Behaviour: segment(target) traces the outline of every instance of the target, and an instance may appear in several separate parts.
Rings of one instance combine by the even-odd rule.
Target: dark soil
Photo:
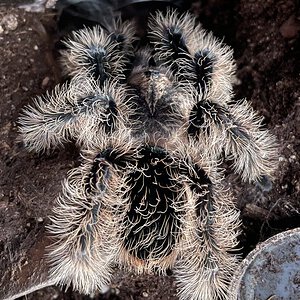
[[[268,0],[264,1],[234,0],[204,0],[193,4],[193,10],[206,29],[212,30],[214,34],[233,47],[238,68],[237,75],[236,98],[247,98],[253,106],[265,119],[265,124],[278,138],[280,157],[280,164],[272,190],[264,193],[257,187],[242,183],[233,174],[228,174],[226,179],[234,191],[243,222],[241,240],[244,256],[260,242],[279,232],[300,226],[300,165],[299,161],[300,149],[300,82],[299,78],[300,62],[300,21],[299,0]],[[0,120],[0,287],[13,273],[13,267],[22,264],[22,257],[43,231],[54,200],[61,190],[60,182],[77,161],[78,151],[71,146],[47,156],[40,156],[28,153],[18,138],[17,121],[21,108],[31,102],[31,97],[43,94],[61,80],[59,67],[57,63],[55,13],[49,10],[44,13],[28,13],[16,8],[0,5],[0,89],[1,93]],[[137,276],[119,272],[107,293],[103,295],[96,295],[96,299],[176,299],[176,288],[171,277]],[[27,296],[27,299],[89,299],[68,291],[64,293],[51,287]],[[8,16],[13,21],[11,26],[8,20]]]

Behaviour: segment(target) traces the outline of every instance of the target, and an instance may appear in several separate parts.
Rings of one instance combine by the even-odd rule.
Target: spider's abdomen
[[[182,225],[180,220],[181,210],[184,201],[182,198],[182,185],[176,181],[174,176],[177,172],[176,168],[171,158],[166,151],[158,147],[145,146],[141,150],[136,170],[130,173],[128,177],[127,183],[129,187],[127,194],[124,196],[128,198],[129,205],[127,213],[123,220],[121,236],[123,240],[123,246],[129,254],[129,260],[139,259],[143,269],[150,271],[152,266],[161,267],[160,262],[165,261],[167,268],[176,256],[173,251],[181,235],[181,229]]]

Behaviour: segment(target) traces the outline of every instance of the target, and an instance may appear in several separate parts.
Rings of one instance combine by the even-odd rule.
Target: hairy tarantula
[[[51,265],[50,276],[56,283],[72,285],[75,290],[88,294],[109,284],[115,264],[138,273],[155,273],[164,274],[171,268],[177,282],[179,299],[226,299],[230,297],[227,286],[237,263],[235,252],[239,223],[231,194],[222,184],[222,170],[219,162],[230,160],[234,169],[245,181],[262,182],[271,177],[276,167],[276,139],[261,126],[261,120],[246,101],[234,102],[232,88],[235,72],[232,50],[203,29],[189,13],[182,15],[171,9],[165,14],[158,12],[149,18],[148,45],[138,48],[133,46],[137,41],[134,24],[118,20],[106,28],[97,26],[76,31],[65,43],[66,49],[61,52],[64,73],[71,78],[69,82],[58,86],[44,97],[38,97],[33,104],[25,108],[19,120],[21,134],[26,147],[31,151],[42,152],[48,151],[70,140],[75,141],[82,151],[82,164],[69,172],[68,178],[64,180],[62,192],[56,201],[49,230],[55,241],[47,254]]]

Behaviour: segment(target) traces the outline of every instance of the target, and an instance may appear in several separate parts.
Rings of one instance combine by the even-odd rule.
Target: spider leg
[[[80,166],[70,171],[68,178],[63,183],[63,190],[56,202],[51,219],[52,223],[48,229],[54,241],[49,250],[48,258],[51,265],[50,274],[51,279],[60,284],[68,286],[72,284],[74,289],[86,294],[92,293],[96,290],[100,289],[109,283],[112,271],[111,266],[116,259],[117,251],[117,227],[122,214],[122,210],[124,203],[120,195],[125,179],[124,172],[119,169],[125,170],[127,164],[135,155],[129,135],[123,132],[118,132],[108,137],[103,133],[102,138],[97,141],[97,148],[86,150],[83,155],[83,160]]]
[[[135,39],[134,35],[135,33],[133,23],[129,22],[122,23],[120,20],[116,20],[108,29],[108,33],[104,28],[97,26],[90,28],[86,28],[73,32],[70,38],[64,41],[66,49],[61,51],[61,62],[63,67],[63,71],[65,75],[75,76],[79,74],[86,73],[95,79],[99,80],[100,84],[103,84],[107,79],[112,78],[121,80],[125,79],[124,71],[130,62],[130,60],[133,56],[133,48],[132,44]]]
[[[216,168],[213,164],[200,154],[195,145],[190,144],[188,148],[184,149],[184,145],[178,148],[184,156],[182,167],[183,182],[187,183],[188,200],[186,221],[183,233],[184,238],[181,247],[181,255],[175,266],[175,276],[179,290],[179,298],[183,300],[218,299],[228,299],[228,287],[232,275],[238,263],[237,258],[234,254],[234,249],[237,245],[237,239],[239,223],[238,219],[239,213],[235,208],[231,196],[223,188]]]
[[[233,126],[227,130],[227,140],[225,148],[225,154],[234,161],[233,166],[234,170],[242,176],[243,180],[255,181],[263,185],[267,178],[272,178],[277,167],[278,161],[278,147],[275,136],[274,136],[266,129],[261,128],[263,119],[257,115],[251,106],[245,100],[237,103],[237,104],[229,106],[229,115],[233,116]]]
[[[235,172],[241,174],[243,181],[259,182],[263,181],[267,178],[272,177],[277,165],[277,144],[274,136],[270,134],[268,130],[262,128],[262,120],[245,100],[234,104],[223,106],[209,99],[198,101],[198,103],[192,108],[188,130],[189,135],[199,140],[207,140],[211,144],[212,152],[216,157],[220,157],[222,151],[225,150],[225,158],[233,160],[233,167]],[[216,143],[212,143],[213,139]]]
[[[48,93],[43,97],[38,97],[33,104],[25,107],[19,119],[21,136],[27,148],[32,151],[41,152],[54,148],[63,144],[71,139],[77,139],[77,142],[81,144],[88,140],[90,129],[97,130],[97,128],[103,128],[106,133],[112,132],[118,128],[128,124],[128,119],[133,110],[130,104],[130,98],[124,86],[112,81],[108,81],[101,87],[92,79],[77,76],[71,80],[69,85],[65,84],[61,86],[57,86],[52,93]]]
[[[164,17],[162,12],[157,11],[155,15],[151,16],[149,20],[149,34],[150,40],[155,50],[154,58],[157,64],[166,66],[171,68],[174,73],[178,72],[179,68],[178,61],[181,58],[185,58],[189,53],[187,43],[190,38],[195,27],[195,18],[191,14],[187,13],[181,16],[176,11],[169,9]]]

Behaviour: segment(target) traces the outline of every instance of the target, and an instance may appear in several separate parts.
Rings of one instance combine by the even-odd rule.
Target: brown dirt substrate
[[[244,184],[232,174],[228,174],[227,181],[235,191],[243,222],[241,242],[244,256],[259,242],[281,231],[300,226],[299,216],[300,208],[300,166],[299,162],[300,138],[300,83],[299,78],[300,36],[300,22],[299,1],[293,0],[278,1],[274,0],[261,1],[235,0],[204,0],[193,5],[193,11],[197,14],[204,27],[213,31],[215,35],[225,39],[234,49],[238,67],[238,83],[236,90],[237,99],[246,97],[260,114],[264,116],[266,126],[279,138],[280,164],[271,192],[263,193],[256,187]],[[55,15],[51,10],[44,13],[28,13],[18,9],[6,6],[0,6],[0,49],[1,53],[0,68],[0,89],[1,93],[0,120],[0,285],[15,272],[11,267],[26,263],[23,258],[25,253],[43,231],[54,200],[61,188],[60,182],[77,162],[79,152],[72,146],[67,146],[64,150],[55,152],[49,156],[39,156],[26,152],[18,138],[16,122],[22,107],[30,102],[33,96],[43,94],[60,81],[60,71],[56,62],[55,39]],[[113,281],[111,289],[105,295],[96,295],[96,299],[176,299],[176,288],[171,277],[135,276],[120,272]],[[56,288],[50,287],[27,296],[27,299],[89,299],[69,291],[63,293]],[[8,15],[13,22],[11,29],[7,21]]]

